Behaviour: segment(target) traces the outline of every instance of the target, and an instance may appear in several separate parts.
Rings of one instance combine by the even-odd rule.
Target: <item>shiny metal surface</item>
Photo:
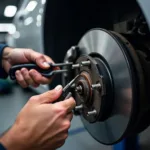
[[[124,52],[123,53],[123,48],[119,45],[116,39],[109,33],[103,30],[97,29],[90,31],[83,36],[78,45],[81,51],[81,55],[84,54],[88,55],[92,53],[97,53],[103,56],[106,60],[110,68],[114,84],[115,98],[112,115],[108,119],[103,122],[90,123],[86,121],[83,117],[81,117],[84,124],[86,128],[93,137],[97,140],[102,143],[108,144],[112,144],[120,140],[125,133],[130,121],[132,105],[133,101],[132,78],[131,76],[130,67],[128,63],[128,60]]]
[[[80,75],[78,75],[68,83],[63,89],[64,92],[73,84]]]

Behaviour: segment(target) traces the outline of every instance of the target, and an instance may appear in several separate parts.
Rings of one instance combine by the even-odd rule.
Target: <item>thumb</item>
[[[25,55],[28,60],[28,61],[32,61],[36,63],[40,68],[45,69],[47,69],[51,66],[47,63],[49,62],[52,62],[53,63],[52,59],[49,57],[34,51],[29,49],[30,50],[26,50],[25,53]]]
[[[50,66],[48,63],[48,62],[44,56],[45,55],[39,54],[39,56],[37,56],[36,61],[36,63],[39,67],[44,69],[48,69]],[[51,62],[50,59],[49,62]]]
[[[55,89],[51,90],[40,95],[39,96],[39,100],[38,98],[39,103],[42,103],[40,104],[45,103],[51,103],[57,100],[60,96],[62,92],[62,86],[61,85],[57,85],[59,86],[55,87]]]
[[[50,65],[49,65],[47,60],[46,59],[44,55],[38,53],[36,59],[36,64],[41,68],[46,69],[50,67]],[[51,62],[51,60],[48,61]]]

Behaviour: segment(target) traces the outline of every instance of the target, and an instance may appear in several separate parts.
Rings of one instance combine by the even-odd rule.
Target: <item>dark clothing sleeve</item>
[[[2,54],[5,47],[6,47],[8,46],[4,44],[0,44],[0,78],[7,78],[8,75],[7,74],[5,71],[2,67]],[[6,150],[6,149],[0,142],[0,150]]]
[[[0,78],[7,78],[8,76],[8,75],[2,67],[2,57],[3,51],[5,47],[9,47],[8,46],[4,44],[0,44]]]
[[[4,146],[1,144],[0,145],[0,150],[6,150]]]

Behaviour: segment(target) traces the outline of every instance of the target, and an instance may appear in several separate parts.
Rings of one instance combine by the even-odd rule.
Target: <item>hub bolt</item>
[[[78,111],[83,109],[83,105],[82,104],[80,105],[75,107],[75,111]]]
[[[82,94],[83,90],[83,89],[81,85],[80,85],[78,86],[77,86],[75,91],[79,93],[80,94]]]
[[[89,61],[82,61],[81,64],[83,66],[87,66],[91,65],[91,62]]]
[[[97,89],[101,89],[101,84],[99,83],[97,84],[92,84],[91,86],[93,90]]]
[[[98,113],[96,112],[98,111],[94,110],[89,112],[86,114],[89,116],[94,116]]]
[[[73,66],[72,64],[72,69],[80,68],[80,64],[74,64]]]

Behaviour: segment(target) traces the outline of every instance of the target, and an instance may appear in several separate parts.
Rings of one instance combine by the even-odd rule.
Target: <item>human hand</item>
[[[75,106],[75,101],[72,97],[66,100],[52,104],[56,99],[58,99],[62,92],[62,88],[61,86],[57,86],[57,88],[40,95],[31,97],[27,104],[24,107],[19,114],[14,125],[13,126],[0,140],[1,143],[5,146],[7,150],[54,150],[60,147],[64,144],[66,139],[68,135],[68,130],[70,126],[70,123],[73,117],[72,110]]]
[[[3,52],[2,63],[3,67],[8,74],[9,70],[13,65],[27,63],[36,63],[39,67],[43,69],[47,69],[50,67],[47,62],[51,62],[54,63],[52,59],[51,58],[47,56],[34,51],[30,49],[14,49],[7,47],[3,50]],[[16,71],[15,76],[16,74],[16,78],[19,84],[24,88],[28,87],[30,85],[34,87],[38,87],[41,84],[48,84],[52,81],[50,80],[52,79],[44,77],[39,73],[35,70],[33,69],[29,71],[25,68],[21,68],[23,69]],[[60,68],[56,68],[54,69],[58,69]]]

